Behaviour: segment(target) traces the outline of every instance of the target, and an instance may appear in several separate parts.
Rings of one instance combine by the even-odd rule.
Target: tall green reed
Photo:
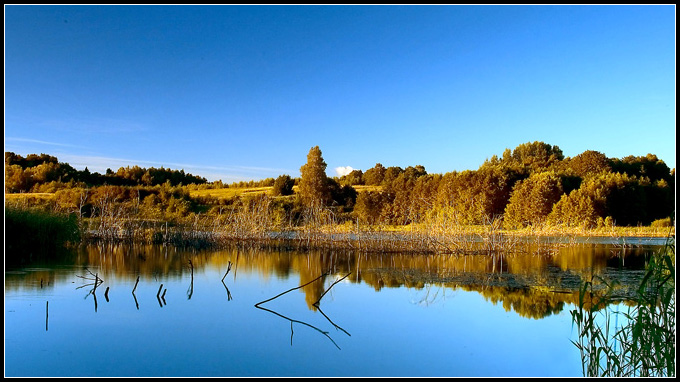
[[[653,254],[646,265],[646,271],[637,290],[634,304],[624,312],[610,311],[610,304],[614,301],[612,296],[615,286],[602,279],[593,279],[582,284],[579,295],[579,306],[571,311],[572,321],[579,328],[579,339],[571,342],[580,350],[584,377],[675,377],[675,250],[674,239],[669,238],[663,250]]]

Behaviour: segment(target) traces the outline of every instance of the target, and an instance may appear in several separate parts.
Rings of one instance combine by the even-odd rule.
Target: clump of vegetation
[[[651,227],[672,227],[672,222],[670,217],[662,219],[658,219],[656,220],[651,223]]]
[[[43,211],[17,208],[6,205],[5,210],[5,260],[7,264],[18,264],[46,256],[52,255],[65,246],[79,242],[81,238],[77,215],[73,214],[50,213]]]
[[[282,196],[293,195],[294,192],[293,189],[295,183],[294,179],[287,175],[280,175],[275,181],[271,192],[273,196]]]
[[[648,377],[652,376],[675,377],[675,255],[674,244],[668,243],[663,251],[651,257],[646,267],[646,272],[638,289],[635,304],[625,312],[611,312],[608,307],[612,300],[613,285],[605,285],[607,292],[599,299],[595,300],[593,291],[594,285],[592,281],[584,283],[580,291],[578,308],[571,311],[573,322],[579,327],[579,341],[571,341],[580,349],[584,376],[627,377]],[[612,322],[624,322],[620,327],[611,328]]]

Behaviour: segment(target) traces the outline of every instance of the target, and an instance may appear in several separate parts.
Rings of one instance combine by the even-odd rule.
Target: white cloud
[[[336,167],[335,169],[337,176],[341,177],[350,173],[354,170],[351,166],[346,166],[342,167]]]

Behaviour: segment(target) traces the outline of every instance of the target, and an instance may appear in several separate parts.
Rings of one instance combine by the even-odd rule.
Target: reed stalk
[[[571,311],[572,321],[579,329],[578,341],[571,341],[580,351],[584,376],[627,377],[675,377],[675,253],[674,238],[670,238],[664,250],[652,255],[646,267],[646,272],[639,286],[635,303],[624,312],[612,312],[609,305],[613,303],[611,296],[614,286],[603,284],[607,291],[600,299],[594,300],[594,280],[583,283],[579,294],[579,306]],[[612,329],[612,321],[622,320],[623,324]]]

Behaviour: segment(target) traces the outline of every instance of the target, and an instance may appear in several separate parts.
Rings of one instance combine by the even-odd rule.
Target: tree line
[[[109,170],[104,175],[77,170],[51,156],[31,154],[25,157],[5,152],[5,193],[26,192],[55,192],[54,209],[81,214],[85,217],[103,215],[116,203],[129,214],[147,219],[174,220],[189,219],[195,215],[219,216],[253,202],[253,196],[235,196],[231,198],[191,197],[188,191],[193,188],[254,187],[271,187],[268,206],[277,220],[302,224],[306,210],[323,209],[333,212],[337,222],[350,221],[366,225],[404,225],[423,222],[445,216],[457,224],[476,225],[500,220],[505,228],[511,229],[545,225],[590,228],[612,225],[623,226],[675,224],[675,171],[654,155],[609,158],[597,151],[588,150],[572,158],[564,156],[560,147],[537,141],[525,143],[488,159],[476,170],[455,171],[442,174],[428,174],[424,166],[386,167],[379,163],[366,171],[356,170],[342,177],[328,177],[322,153],[318,145],[311,148],[297,178],[287,175],[256,181],[225,184],[220,181],[209,183],[203,178],[175,170],[133,167],[122,167],[116,172]],[[357,191],[357,186],[370,186],[367,191]]]
[[[504,227],[511,229],[545,225],[591,228],[614,225],[627,226],[658,224],[670,225],[675,220],[675,171],[653,154],[642,156],[628,156],[621,159],[607,157],[598,151],[588,150],[572,158],[564,156],[560,147],[537,141],[521,144],[512,150],[506,149],[500,158],[495,155],[485,161],[477,170],[455,171],[443,174],[428,174],[423,166],[385,167],[379,163],[364,172],[357,170],[337,179],[337,183],[344,186],[351,185],[381,186],[379,190],[360,192],[352,203],[353,216],[365,224],[385,224],[402,225],[421,222],[436,215],[447,214],[460,224],[485,224],[496,219],[502,219]],[[308,157],[308,166],[319,161],[320,150],[316,147],[309,151],[315,159]],[[323,192],[301,189],[302,196],[315,193],[324,201]],[[307,181],[319,188],[322,183]],[[317,171],[316,179],[322,179],[321,171]],[[306,179],[303,171],[301,183]]]
[[[75,169],[67,163],[59,162],[56,157],[45,154],[28,154],[25,158],[12,152],[5,152],[5,191],[9,193],[32,192],[54,192],[60,189],[78,187],[93,187],[105,185],[130,186],[153,186],[168,183],[172,186],[207,183],[207,179],[187,173],[182,170],[175,170],[162,168],[143,168],[137,165],[133,166],[121,167],[115,172],[109,168],[105,174],[90,172],[87,167],[81,171]]]

